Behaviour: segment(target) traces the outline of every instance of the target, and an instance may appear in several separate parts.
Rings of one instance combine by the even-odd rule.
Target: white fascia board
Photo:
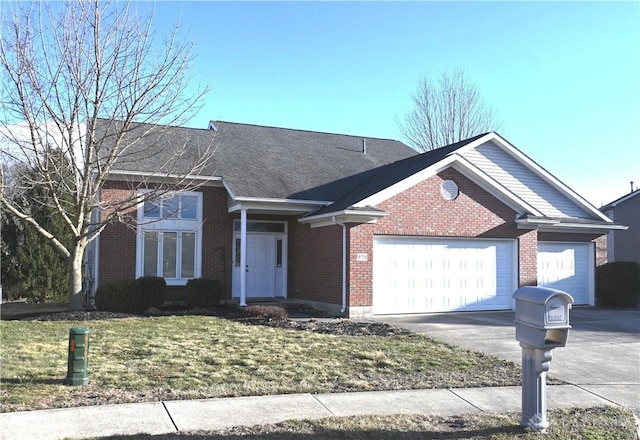
[[[222,183],[228,194],[231,200],[235,200],[235,195],[228,183],[227,183],[223,178]]]
[[[236,197],[228,208],[228,212],[239,212],[243,209],[254,211],[268,212],[299,213],[309,212],[317,209],[330,203],[331,202],[313,201],[303,200],[281,199]]]
[[[559,221],[557,220],[545,218],[525,218],[521,219],[516,219],[515,222],[517,225],[518,229],[537,229],[544,226],[555,225],[559,224]]]
[[[605,224],[599,225],[576,223],[558,223],[554,225],[539,226],[538,231],[543,232],[548,232],[579,233],[591,233],[604,234],[613,230],[627,230],[629,226],[625,226],[616,224]]]
[[[540,212],[513,194],[485,173],[472,164],[457,153],[453,153],[440,161],[430,166],[395,184],[354,204],[355,207],[375,206],[433,176],[450,167],[455,169],[463,174],[478,185],[489,192],[512,209],[521,214],[528,213],[538,216],[543,216]],[[479,141],[486,142],[486,139],[493,134],[488,134],[472,144],[476,144]]]
[[[483,141],[483,143],[490,140],[500,147],[504,151],[528,167],[533,172],[543,179],[546,182],[586,211],[593,214],[603,221],[611,222],[611,220],[599,210],[585,199],[563,183],[545,169],[539,165],[525,154],[496,133],[491,133],[491,138]],[[461,151],[469,149],[469,146],[464,146]]]
[[[385,201],[403,192],[445,169],[450,166],[452,162],[457,159],[451,154],[438,162],[390,186],[352,205],[356,207],[376,206]]]
[[[222,177],[193,175],[180,175],[143,172],[117,171],[118,170],[108,172],[109,180],[118,181],[134,180],[141,179],[139,180],[160,181],[166,179],[173,179],[188,180],[202,182],[206,186],[223,186]]]
[[[369,211],[357,210],[350,210],[345,210],[329,213],[319,215],[300,218],[298,221],[304,224],[310,224],[311,229],[312,228],[351,223],[365,224],[376,223],[378,219],[388,216],[390,213],[376,210]]]

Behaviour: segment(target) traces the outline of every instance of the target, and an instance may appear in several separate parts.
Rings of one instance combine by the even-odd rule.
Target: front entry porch
[[[232,251],[233,268],[232,275],[232,297],[239,300],[242,306],[249,299],[260,299],[285,298],[287,290],[286,286],[287,274],[287,238],[285,222],[265,221],[250,221],[246,222],[247,228],[244,243],[242,239],[241,222],[235,221],[234,226],[234,233]],[[242,292],[243,276],[245,285],[244,302]],[[245,256],[243,259],[243,249],[245,249]]]

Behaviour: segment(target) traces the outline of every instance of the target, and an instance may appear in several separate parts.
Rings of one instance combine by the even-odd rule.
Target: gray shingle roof
[[[308,215],[319,215],[331,212],[338,212],[351,207],[354,204],[426,168],[437,163],[450,154],[470,143],[488,134],[484,133],[468,139],[440,148],[423,153],[419,155],[394,162],[366,172],[360,176],[361,183],[357,186],[352,187],[351,191],[347,192],[344,196],[333,203]]]
[[[179,144],[186,141],[190,147],[183,159],[186,164],[197,156],[198,148],[212,144],[216,146],[216,150],[204,174],[217,177],[222,177],[236,197],[266,198],[335,201],[363,183],[370,177],[371,170],[416,155],[415,151],[399,141],[366,137],[366,154],[362,152],[364,137],[234,123],[218,121],[214,123],[218,131],[178,127],[165,127],[157,134],[143,139],[117,167],[117,171],[136,172],[159,172],[163,164],[173,153],[172,144]],[[137,129],[145,129],[141,123],[133,132],[134,137]],[[101,120],[105,126],[112,121]]]

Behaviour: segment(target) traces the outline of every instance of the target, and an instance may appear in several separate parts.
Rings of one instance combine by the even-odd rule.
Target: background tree
[[[0,6],[2,15],[0,47],[0,136],[0,200],[5,212],[42,235],[66,260],[68,269],[69,310],[83,309],[82,280],[83,257],[86,247],[109,224],[147,199],[158,198],[163,192],[173,189],[189,190],[203,183],[199,174],[213,152],[213,145],[190,146],[189,139],[167,138],[170,125],[184,125],[198,108],[207,88],[192,88],[193,79],[189,74],[193,59],[193,43],[180,40],[178,24],[158,39],[151,30],[152,14],[145,3],[90,1],[5,3]],[[157,148],[152,141],[138,142],[142,136],[163,144],[166,162],[151,179],[129,179],[130,193],[107,205],[99,199],[100,193],[111,170],[126,169],[126,161],[137,160],[145,153],[138,150],[135,159],[130,156],[133,147],[142,144],[155,152]],[[11,197],[15,193],[25,194],[36,188],[46,189],[49,207],[59,216],[71,238],[69,242],[53,227],[34,215],[27,199]],[[32,171],[18,179],[9,179],[4,170],[14,166]],[[50,161],[51,151],[59,151],[66,161]],[[66,178],[60,167],[61,162],[69,165],[70,178]],[[138,192],[139,188],[152,189],[148,192]]]
[[[413,106],[398,124],[401,132],[411,146],[418,151],[425,152],[463,140],[485,132],[496,131],[502,126],[496,115],[495,110],[484,101],[475,85],[468,80],[462,70],[458,70],[451,74],[444,73],[435,81],[427,77],[422,78],[412,96]]]
[[[4,282],[3,291],[7,290],[7,295],[24,297],[31,302],[64,302],[68,295],[67,283],[68,275],[68,268],[65,257],[52,246],[48,240],[34,228],[28,227],[15,219],[5,215],[2,236],[6,253],[3,257],[2,273]],[[52,233],[67,247],[71,245],[73,237],[65,226],[64,220],[52,204],[53,199],[49,188],[44,186],[33,186],[22,192],[13,192],[12,201],[26,208],[29,214],[44,228]],[[60,152],[52,151],[49,161],[61,161],[61,166],[56,166],[64,173],[59,180],[68,180],[73,177],[63,154]],[[13,170],[18,180],[32,180],[30,174],[37,173],[37,170]],[[69,195],[64,193],[65,204],[71,202]]]

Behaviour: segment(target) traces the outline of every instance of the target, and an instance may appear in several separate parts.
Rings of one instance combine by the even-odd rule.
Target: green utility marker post
[[[89,384],[88,371],[89,332],[89,329],[84,327],[72,327],[69,331],[68,369],[67,376],[64,384],[74,386]]]

